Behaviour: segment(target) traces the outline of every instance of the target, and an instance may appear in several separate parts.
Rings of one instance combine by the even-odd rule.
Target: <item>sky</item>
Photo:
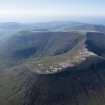
[[[105,0],[0,0],[0,21],[42,21],[57,20],[68,19],[78,17],[105,17]]]

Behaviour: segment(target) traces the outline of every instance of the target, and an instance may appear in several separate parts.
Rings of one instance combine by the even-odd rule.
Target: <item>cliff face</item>
[[[18,58],[19,61],[23,60],[19,58],[21,54],[22,58],[27,52],[32,52],[31,55],[31,59],[30,56],[26,56],[23,58],[27,61],[22,61],[22,63],[20,63],[13,65],[9,65],[8,68],[1,65],[0,66],[1,67],[0,74],[0,105],[104,105],[105,103],[105,70],[104,47],[104,41],[103,39],[105,35],[102,33],[91,32],[83,34],[65,32],[63,33],[57,33],[53,32],[55,33],[43,33],[45,34],[40,33],[23,36],[19,36],[13,37],[6,42],[5,47],[8,48],[9,52],[6,56],[2,56],[5,58],[7,56],[11,55],[16,54],[12,60],[14,61]],[[47,71],[45,70],[50,68],[52,67],[51,71]],[[33,47],[36,46],[37,50],[34,51]],[[2,51],[6,51],[8,50],[4,48]],[[35,72],[37,71],[41,71],[42,68],[43,72]],[[60,70],[58,70],[54,71],[55,68]],[[36,52],[40,52],[41,53],[36,53]],[[27,40],[29,41],[24,41]],[[40,57],[38,56],[41,55]]]
[[[87,41],[86,42],[88,49],[96,53],[101,56],[104,56],[105,52],[105,43],[104,38],[105,40],[105,34],[104,33],[92,32],[88,32],[87,35]]]

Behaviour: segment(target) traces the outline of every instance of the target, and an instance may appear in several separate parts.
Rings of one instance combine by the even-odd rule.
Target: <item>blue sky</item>
[[[10,21],[14,20],[15,21],[27,21],[34,20],[39,21],[50,20],[67,19],[71,18],[84,16],[85,17],[96,17],[100,16],[101,17],[105,17],[105,0],[0,0],[0,21]]]

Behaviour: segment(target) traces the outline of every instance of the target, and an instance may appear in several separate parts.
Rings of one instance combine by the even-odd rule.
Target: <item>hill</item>
[[[0,101],[0,105],[101,105],[105,105],[105,44],[104,37],[105,39],[104,27],[102,33],[101,31],[103,26],[94,29],[89,26],[85,24],[81,27],[88,27],[90,28],[82,29],[79,24],[79,28],[83,30],[78,30],[76,27],[73,31],[71,27],[68,31],[40,31],[32,31],[34,30],[21,31],[7,38],[0,46]]]

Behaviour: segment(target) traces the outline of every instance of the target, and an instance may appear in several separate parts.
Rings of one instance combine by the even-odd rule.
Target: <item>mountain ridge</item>
[[[0,105],[101,105],[105,105],[105,60],[104,56],[105,52],[104,50],[105,46],[105,33],[103,32],[93,30],[88,32],[88,30],[84,32],[77,29],[77,31],[61,32],[54,32],[50,31],[46,32],[45,31],[41,32],[31,31],[20,31],[14,35],[10,36],[0,47],[0,85]]]

